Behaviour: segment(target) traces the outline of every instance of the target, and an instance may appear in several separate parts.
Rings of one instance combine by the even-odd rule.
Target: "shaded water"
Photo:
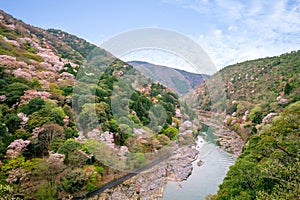
[[[221,149],[213,142],[214,138],[212,133],[206,132],[203,136],[199,136],[197,142],[197,149],[199,150],[199,154],[197,160],[193,162],[193,171],[190,177],[186,181],[180,182],[168,182],[164,194],[164,200],[180,200],[184,199],[189,200],[199,200],[204,199],[206,195],[211,194],[215,194],[218,190],[218,185],[221,184],[229,168],[235,161],[235,157]],[[200,160],[204,161],[203,165],[199,167],[196,163]]]

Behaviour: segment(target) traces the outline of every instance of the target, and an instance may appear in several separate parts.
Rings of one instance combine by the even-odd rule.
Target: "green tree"
[[[46,124],[42,126],[43,130],[43,131],[39,133],[38,137],[38,141],[37,146],[39,150],[40,148],[40,153],[42,153],[42,155],[47,155],[49,150],[51,150],[53,140],[57,138],[64,138],[64,129],[60,126],[57,124]]]
[[[41,200],[44,199],[50,200],[54,200],[58,198],[56,198],[57,191],[55,186],[50,184],[47,182],[42,182],[44,183],[40,184],[37,192],[37,198]]]
[[[62,88],[63,93],[61,93],[65,96],[69,96],[68,95],[72,94],[73,90],[73,86],[67,86]]]
[[[98,126],[99,125],[98,118],[96,111],[95,104],[88,104],[90,103],[82,105],[84,106],[78,117],[78,121],[81,128],[86,129],[92,129]]]
[[[293,88],[288,82],[285,86],[284,90],[284,94],[287,95],[289,95],[293,89]]]
[[[7,114],[4,118],[4,122],[10,133],[14,133],[18,128],[20,124],[22,121],[22,119],[15,114]]]
[[[5,95],[7,96],[7,100],[6,101],[9,106],[11,106],[17,102],[20,101],[20,97],[25,94],[23,92],[30,89],[30,87],[24,84],[16,82],[15,82],[9,85],[5,88]]]
[[[174,127],[170,127],[166,129],[163,131],[163,134],[167,136],[172,140],[176,140],[177,138],[178,133],[178,129]]]
[[[78,168],[78,169],[73,170],[68,173],[64,179],[62,184],[64,189],[68,192],[72,194],[82,189],[87,183],[88,178],[82,169]]]
[[[68,154],[73,152],[79,149],[82,145],[77,141],[73,139],[69,139],[67,140],[66,140],[62,146],[58,149],[58,153]]]
[[[57,186],[62,183],[61,182],[61,178],[66,167],[63,163],[55,159],[52,159],[48,158],[47,160],[41,159],[38,163],[37,167],[32,172],[32,180],[39,181],[40,181],[38,186],[39,186],[36,196],[36,198],[41,199],[57,199]]]
[[[231,167],[219,189],[216,199],[295,199],[299,198],[299,184],[300,180],[299,176],[300,160],[299,148],[300,142],[299,130],[300,124],[300,102],[295,103],[290,105],[277,117],[269,124],[264,127],[256,134],[251,136],[244,148],[242,153],[237,160],[235,164]]]
[[[263,112],[261,107],[259,106],[255,106],[250,112],[249,117],[252,122],[258,124],[262,122],[263,116]]]
[[[45,124],[57,124],[61,126],[65,125],[64,124],[63,120],[66,115],[63,109],[57,105],[54,101],[47,99],[48,100],[44,100],[45,104],[42,109],[39,110],[29,115],[29,120],[28,120],[26,128],[30,131],[37,127],[40,127]]]
[[[34,98],[27,104],[22,107],[21,112],[23,112],[25,114],[29,115],[39,110],[44,107],[45,104],[43,99],[41,97],[37,97],[35,98]]]
[[[145,155],[142,153],[130,153],[127,157],[126,164],[131,168],[139,168],[143,166],[144,166],[144,165],[146,161]]]

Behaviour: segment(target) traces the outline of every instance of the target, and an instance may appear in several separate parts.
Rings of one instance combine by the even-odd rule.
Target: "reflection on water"
[[[204,133],[204,136],[198,137],[197,146],[199,153],[197,160],[193,164],[193,170],[192,174],[187,181],[179,182],[168,182],[164,194],[164,200],[180,200],[184,199],[189,200],[199,200],[204,199],[206,195],[211,194],[215,194],[218,190],[218,185],[221,184],[230,166],[235,163],[235,158],[230,154],[219,148],[216,144],[212,143],[213,139],[211,137],[210,133]],[[203,165],[199,167],[196,163],[200,160],[203,160]]]

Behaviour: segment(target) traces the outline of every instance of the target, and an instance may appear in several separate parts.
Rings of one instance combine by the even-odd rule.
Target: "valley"
[[[124,62],[107,51],[76,36],[57,29],[44,29],[32,26],[0,10],[0,199],[181,199],[191,192],[190,199],[272,199],[298,199],[300,195],[299,185],[300,123],[300,51],[294,51],[276,56],[246,61],[225,67],[212,76],[192,73],[140,61]]]

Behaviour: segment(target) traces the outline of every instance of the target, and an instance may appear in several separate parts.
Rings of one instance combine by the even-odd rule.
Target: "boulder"
[[[180,134],[181,133],[185,131],[186,130],[191,129],[193,124],[191,124],[193,123],[189,121],[185,121],[180,125],[179,130]]]

